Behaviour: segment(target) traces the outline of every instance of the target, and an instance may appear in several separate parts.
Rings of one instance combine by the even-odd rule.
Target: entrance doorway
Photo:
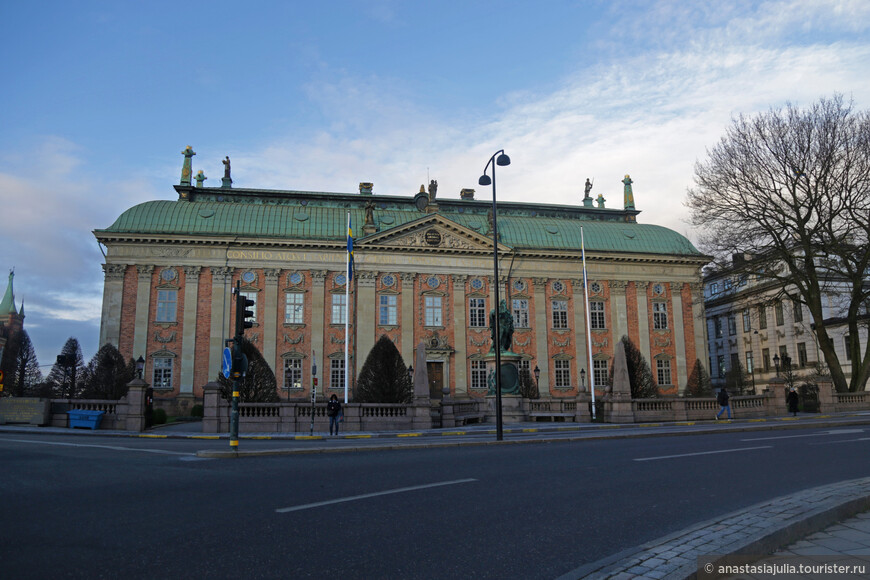
[[[443,362],[427,362],[427,370],[429,381],[430,400],[441,400],[443,396],[444,377],[443,376]]]

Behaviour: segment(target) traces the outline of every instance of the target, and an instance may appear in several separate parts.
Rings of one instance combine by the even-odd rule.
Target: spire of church
[[[9,314],[18,314],[14,301],[13,281],[14,275],[14,270],[10,270],[6,292],[1,302],[0,300],[0,316],[5,316]]]

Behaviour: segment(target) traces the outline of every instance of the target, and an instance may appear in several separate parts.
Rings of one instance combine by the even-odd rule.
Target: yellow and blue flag
[[[349,283],[353,279],[354,265],[353,246],[353,242],[350,213],[348,213],[348,221],[347,244],[347,250],[348,254],[347,263],[347,278]]]

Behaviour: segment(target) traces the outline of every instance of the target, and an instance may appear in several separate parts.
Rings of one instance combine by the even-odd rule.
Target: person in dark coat
[[[795,417],[798,411],[799,398],[797,393],[794,387],[790,387],[788,392],[786,396],[788,411],[793,413]]]
[[[330,398],[330,399],[327,405],[327,415],[329,419],[329,425],[330,435],[333,435],[333,428],[335,435],[338,435],[339,429],[339,424],[342,414],[341,405],[337,397],[334,393]]]
[[[717,401],[720,405],[720,409],[716,416],[717,421],[721,415],[726,409],[727,411],[729,421],[731,418],[731,409],[729,401],[729,396],[726,389],[722,388],[719,392],[717,396]]]

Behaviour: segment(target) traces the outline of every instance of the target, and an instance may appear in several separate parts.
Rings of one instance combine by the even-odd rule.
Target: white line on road
[[[422,485],[400,488],[348,497],[284,508],[274,510],[278,513],[284,513],[303,510],[318,507],[368,498],[413,491],[437,487],[477,481],[478,480],[473,478],[463,479]]]
[[[841,443],[852,442],[862,441],[866,441],[870,440],[870,437],[866,437],[862,438],[850,439],[844,440],[830,441],[822,442],[810,443],[810,445],[825,445]]]
[[[770,446],[760,446],[758,447],[741,448],[691,453],[672,455],[632,459],[635,461],[649,461],[662,459],[666,459],[687,457],[734,452],[773,448]]]
[[[841,430],[837,430],[827,431],[823,433],[816,433],[796,435],[777,436],[754,438],[746,438],[740,440],[745,442],[754,441],[772,440],[783,439],[813,437],[859,433],[863,433],[864,429],[845,429]]]
[[[29,440],[7,439],[3,437],[0,441],[5,441],[36,444],[74,447],[89,448],[97,448],[121,451],[131,451],[170,455],[195,456],[195,453],[190,453],[170,451],[156,449],[140,448],[133,448],[117,446],[70,443],[60,442],[56,442]]]

